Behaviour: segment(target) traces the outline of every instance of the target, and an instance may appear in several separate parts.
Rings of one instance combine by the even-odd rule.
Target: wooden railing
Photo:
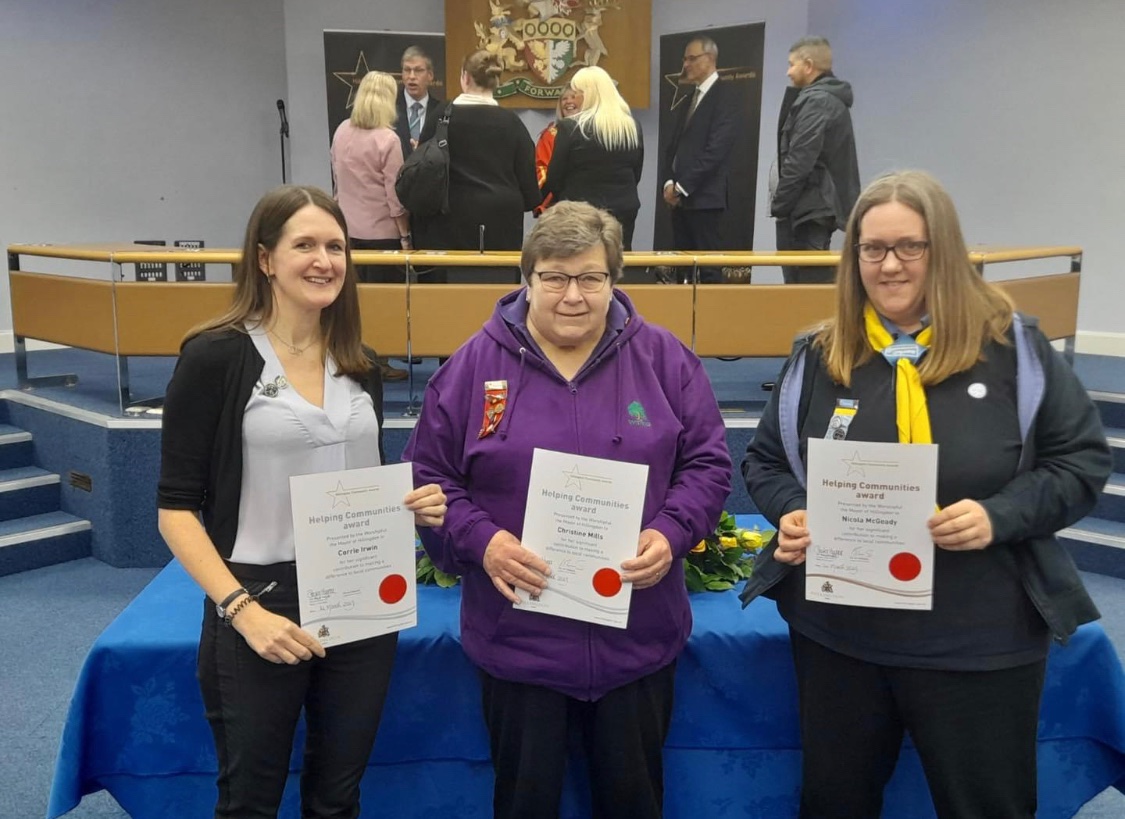
[[[123,407],[129,403],[128,356],[174,356],[189,328],[223,311],[229,303],[234,286],[230,283],[125,281],[127,266],[143,262],[237,264],[241,254],[236,249],[181,250],[139,245],[14,245],[9,247],[9,277],[18,374],[21,386],[76,382],[76,375],[28,378],[26,340],[37,339],[117,356]],[[672,284],[634,283],[633,271],[657,266],[681,270],[694,282],[700,266],[761,267],[795,263],[824,266],[837,264],[838,253],[657,253],[626,253],[627,275],[622,285],[646,320],[666,327],[700,356],[784,356],[796,334],[832,314],[832,285]],[[394,356],[448,356],[486,321],[498,299],[513,285],[456,283],[456,268],[518,266],[519,253],[414,253],[355,251],[356,264],[393,266],[402,271],[403,283],[359,285],[364,341],[382,354]],[[1067,271],[1028,278],[1000,279],[985,273],[1009,292],[1021,310],[1036,316],[1051,339],[1065,339],[1071,355],[1076,331],[1081,258],[1078,247],[974,249],[969,259],[983,271],[991,264],[1065,257]],[[77,260],[107,265],[102,277],[88,278],[25,270],[28,258]],[[427,284],[416,272],[437,264],[449,270],[449,284]]]

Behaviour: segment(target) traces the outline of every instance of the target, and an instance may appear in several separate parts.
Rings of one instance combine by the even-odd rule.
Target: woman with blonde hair
[[[403,161],[401,143],[393,128],[396,118],[397,83],[390,74],[372,71],[364,75],[356,92],[350,117],[338,126],[331,144],[331,159],[335,196],[346,217],[352,250],[408,250],[412,248],[408,214],[397,198],[395,182]],[[360,282],[403,282],[405,273],[400,269],[387,266],[364,265],[357,268]],[[407,377],[407,371],[392,366],[382,357],[378,362],[384,381],[400,381]]]
[[[1050,638],[1065,641],[1079,624],[1099,617],[1069,556],[1054,535],[1091,510],[1112,466],[1097,410],[1072,370],[1030,318],[1017,314],[1005,293],[985,282],[971,263],[952,200],[933,176],[910,170],[877,179],[861,194],[849,218],[836,284],[836,315],[809,337],[798,341],[767,406],[742,466],[748,492],[765,517],[778,524],[776,544],[760,557],[742,600],[768,593],[789,625],[797,678],[802,753],[801,817],[868,817],[881,815],[884,787],[894,770],[905,733],[909,732],[920,758],[939,817],[1031,818],[1037,810],[1036,743],[1040,699]],[[806,594],[805,551],[841,543],[807,524],[807,441],[816,439],[938,445],[937,510],[926,522],[894,519],[894,526],[926,526],[933,553],[900,552],[872,533],[862,544],[870,567],[887,573],[872,589],[889,599],[931,566],[932,605],[928,610],[833,604]],[[833,596],[832,583],[811,586]]]
[[[578,101],[579,111],[572,116],[559,122],[554,147],[542,189],[545,195],[554,197],[555,201],[571,200],[584,201],[609,211],[622,224],[625,250],[631,250],[636,216],[640,206],[637,187],[641,177],[644,153],[642,131],[609,74],[599,66],[589,66],[578,70],[570,82]]]

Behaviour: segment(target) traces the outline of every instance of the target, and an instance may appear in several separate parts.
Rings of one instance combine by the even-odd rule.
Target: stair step
[[[42,567],[89,556],[91,552],[91,526],[90,522],[61,511],[55,511],[0,522],[0,576]]]
[[[1106,426],[1104,430],[1113,455],[1113,468],[1115,472],[1125,473],[1125,429]]]
[[[1120,427],[1125,426],[1125,395],[1114,393],[1090,390],[1089,393],[1099,410],[1104,425],[1108,427]]]
[[[6,469],[30,465],[33,461],[33,446],[31,433],[14,426],[6,424],[0,424],[0,469]]]
[[[1114,472],[1110,477],[1094,508],[1090,513],[1091,517],[1113,521],[1125,521],[1125,473]]]
[[[1082,519],[1072,526],[1059,532],[1058,537],[1068,548],[1080,569],[1106,575],[1125,578],[1125,523],[1093,516]]]
[[[26,466],[0,470],[0,522],[31,515],[37,515],[59,510],[60,506],[60,476],[35,466]]]

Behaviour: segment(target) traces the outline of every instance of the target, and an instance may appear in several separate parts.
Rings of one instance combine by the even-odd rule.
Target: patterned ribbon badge
[[[831,440],[845,440],[851,423],[855,416],[858,409],[858,400],[852,399],[839,398],[834,412],[829,422],[824,438]]]
[[[508,395],[507,380],[485,381],[485,391],[484,410],[481,429],[478,434],[478,439],[482,439],[494,433],[500,424],[506,407]]]

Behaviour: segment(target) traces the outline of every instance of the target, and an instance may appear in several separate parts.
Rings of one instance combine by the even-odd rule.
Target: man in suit
[[[427,122],[439,119],[444,109],[444,103],[428,91],[434,78],[432,59],[418,46],[410,46],[403,53],[401,63],[401,74],[403,89],[397,100],[398,115],[395,128],[402,144],[404,158],[409,156],[417,146],[421,133]]]
[[[662,159],[663,199],[671,209],[674,248],[678,250],[723,250],[719,225],[727,204],[727,164],[736,135],[739,111],[733,88],[722,83],[717,72],[718,47],[710,38],[701,35],[688,43],[684,51],[682,81],[697,86],[690,102],[680,106],[672,138]],[[700,281],[704,283],[722,283],[720,268],[700,268]]]
[[[857,154],[850,110],[854,97],[850,84],[839,79],[832,74],[832,54],[829,42],[821,37],[804,37],[790,48],[788,76],[792,83],[783,102],[778,142],[777,179],[771,197],[771,213],[776,219],[777,250],[828,250],[833,230],[843,229],[860,191]],[[785,283],[831,283],[834,279],[834,267],[783,266]]]

